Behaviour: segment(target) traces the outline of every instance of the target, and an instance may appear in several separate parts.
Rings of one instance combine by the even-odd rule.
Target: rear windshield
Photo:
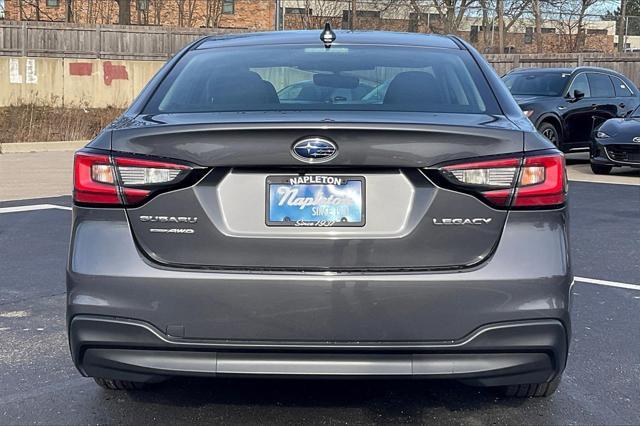
[[[145,109],[146,114],[169,113],[317,110],[322,111],[342,110],[464,113],[480,113],[499,114],[499,108],[478,66],[466,51],[447,49],[367,45],[322,47],[301,45],[212,48],[192,51],[185,55],[162,82]]]
[[[513,95],[525,95],[548,96],[560,96],[570,76],[570,73],[554,72],[538,72],[528,73],[524,72],[505,75],[502,80]]]

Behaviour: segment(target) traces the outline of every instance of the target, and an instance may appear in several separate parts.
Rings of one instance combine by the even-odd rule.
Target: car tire
[[[538,126],[538,130],[540,134],[541,134],[547,139],[551,142],[557,147],[559,148],[561,144],[561,141],[559,133],[556,127],[552,124],[548,122],[543,122]]]
[[[94,381],[101,387],[108,390],[125,390],[129,391],[134,390],[141,390],[146,387],[146,383],[129,381],[121,380],[117,380],[101,378],[94,378]]]
[[[591,169],[594,174],[601,175],[606,175],[610,173],[612,169],[612,166],[607,165],[597,164],[591,163]]]
[[[561,376],[559,376],[549,382],[533,384],[525,384],[513,385],[504,387],[504,394],[508,397],[524,398],[535,397],[547,397],[555,393],[561,381]]]

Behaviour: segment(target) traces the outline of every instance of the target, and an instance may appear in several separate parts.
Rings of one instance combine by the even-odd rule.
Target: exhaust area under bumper
[[[157,381],[170,376],[209,376],[312,377],[435,378],[457,379],[470,384],[489,386],[544,382],[552,379],[564,370],[567,356],[567,332],[561,322],[556,320],[540,320],[493,324],[482,327],[460,341],[438,342],[334,342],[319,343],[291,342],[204,341],[182,339],[168,336],[146,323],[132,320],[79,315],[72,319],[69,332],[72,355],[76,365],[83,374],[88,376],[145,382]]]

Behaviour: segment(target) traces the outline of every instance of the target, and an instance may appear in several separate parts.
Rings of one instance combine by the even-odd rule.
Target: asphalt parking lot
[[[558,392],[552,398],[524,400],[505,398],[494,392],[445,381],[363,381],[216,379],[175,379],[144,392],[116,392],[103,390],[75,370],[68,353],[64,315],[65,295],[64,275],[71,215],[69,196],[0,202],[0,424],[161,423],[206,423],[221,422],[244,423],[369,423],[562,424],[639,424],[640,414],[640,175],[631,174],[630,184],[620,184],[570,181],[571,246],[576,283],[573,289],[573,338],[567,370]],[[573,166],[583,167],[578,160]]]

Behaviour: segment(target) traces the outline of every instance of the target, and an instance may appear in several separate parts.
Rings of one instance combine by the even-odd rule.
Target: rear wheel
[[[612,169],[612,166],[591,163],[591,169],[594,174],[602,175],[606,175],[610,173]]]
[[[559,133],[557,129],[554,125],[549,122],[544,122],[539,125],[538,130],[540,133],[557,147],[560,147],[560,142],[561,144]]]
[[[94,378],[94,381],[100,386],[105,389],[112,390],[140,390],[146,387],[146,383],[129,381],[108,379],[102,378]]]
[[[507,386],[504,389],[505,395],[509,397],[525,398],[532,397],[547,397],[555,393],[561,381],[561,376],[559,376],[549,382],[533,384],[523,384]]]

